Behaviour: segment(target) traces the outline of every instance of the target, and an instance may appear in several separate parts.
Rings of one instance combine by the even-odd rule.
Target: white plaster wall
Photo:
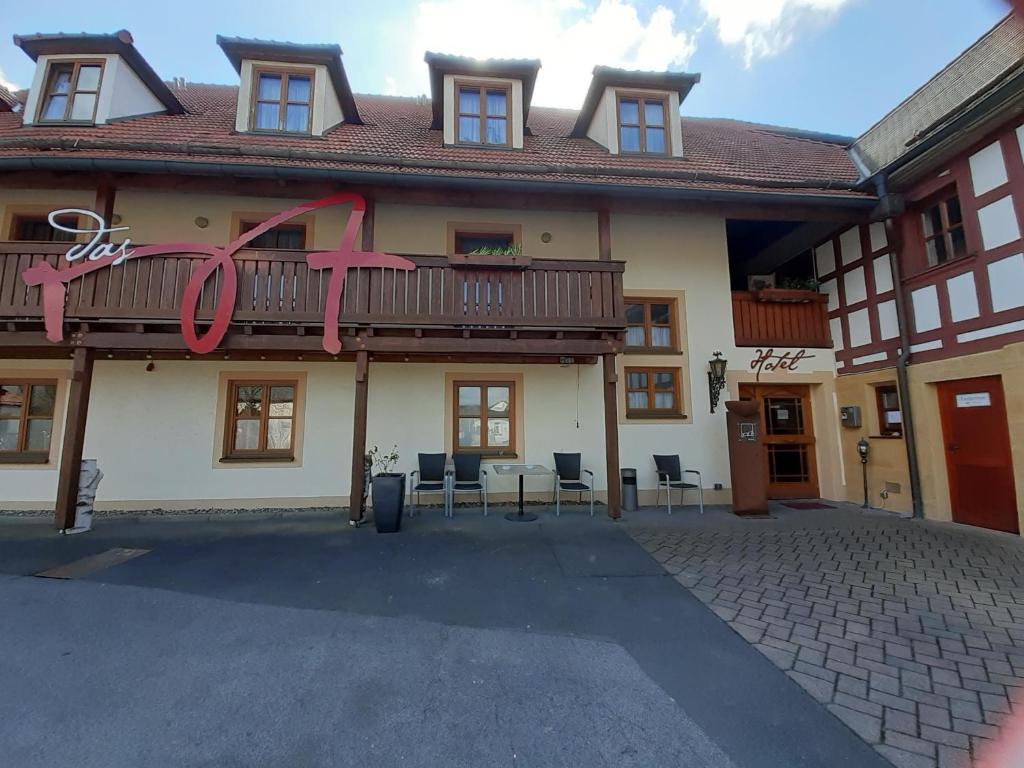
[[[979,308],[977,294],[973,272],[967,272],[951,278],[946,281],[947,291],[950,307],[952,321],[957,322],[979,316]]]
[[[1014,209],[1012,195],[1008,195],[978,210],[978,216],[984,248],[990,250],[1020,238],[1020,230]]]
[[[993,311],[997,312],[1015,308],[1024,305],[1024,255],[1016,254],[993,262],[987,266]]]
[[[979,196],[1007,182],[1008,178],[1000,142],[996,141],[969,157],[969,164],[972,180],[974,195]]]

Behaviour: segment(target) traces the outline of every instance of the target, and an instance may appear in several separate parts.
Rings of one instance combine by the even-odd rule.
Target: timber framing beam
[[[605,439],[607,496],[608,516],[614,519],[621,517],[621,497],[619,457],[618,410],[616,359],[614,354],[605,354],[603,360]]]
[[[364,351],[357,353],[356,360],[354,407],[350,502],[350,523],[358,524],[364,516],[363,489],[365,481],[365,467],[369,365],[369,354]]]

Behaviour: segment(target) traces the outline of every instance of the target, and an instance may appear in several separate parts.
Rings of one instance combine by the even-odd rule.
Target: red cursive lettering
[[[774,347],[763,350],[759,348],[755,353],[755,357],[750,366],[750,370],[757,372],[755,381],[759,381],[762,371],[768,372],[775,371],[796,371],[800,362],[806,359],[812,359],[816,356],[808,354],[806,350],[802,349],[792,352],[775,353]]]

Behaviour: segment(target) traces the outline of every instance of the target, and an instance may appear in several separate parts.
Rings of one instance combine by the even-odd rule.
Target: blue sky
[[[180,76],[192,81],[232,83],[238,78],[213,39],[219,34],[308,42],[339,42],[351,83],[357,92],[414,95],[428,91],[423,52],[427,49],[466,55],[538,57],[542,62],[534,104],[578,107],[584,96],[590,69],[596,64],[648,69],[699,71],[703,78],[684,105],[684,114],[734,118],[850,135],[863,131],[998,21],[1008,9],[1001,0],[684,0],[659,2],[622,0],[376,0],[372,2],[233,0],[179,0],[167,3],[7,0],[0,22],[0,79],[25,88],[31,79],[34,64],[10,42],[13,33],[131,30],[140,51],[164,79]]]

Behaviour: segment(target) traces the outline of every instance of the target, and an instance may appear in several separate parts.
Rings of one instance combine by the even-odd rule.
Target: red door
[[[938,393],[949,481],[953,521],[996,530],[1019,533],[1014,479],[1004,395],[1000,376],[993,376],[938,383]]]

